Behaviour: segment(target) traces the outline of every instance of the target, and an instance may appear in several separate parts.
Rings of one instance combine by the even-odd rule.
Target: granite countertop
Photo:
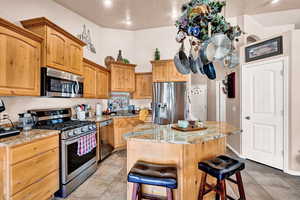
[[[133,114],[131,115],[115,115],[113,116],[109,115],[97,116],[85,119],[88,121],[101,122],[113,119],[114,118],[131,118],[139,116],[140,115]]]
[[[185,144],[195,144],[205,142],[216,139],[228,136],[233,134],[237,134],[241,133],[241,130],[227,123],[223,122],[205,122],[204,124],[207,129],[202,131],[183,132],[172,129],[170,125],[156,125],[152,123],[147,123],[141,124],[135,127],[133,132],[123,135],[124,139],[129,140],[142,141],[157,142],[162,143]]]
[[[0,139],[0,147],[9,147],[25,143],[29,143],[39,139],[49,137],[60,133],[56,130],[46,130],[32,129],[34,130],[23,132],[23,131],[18,135]]]

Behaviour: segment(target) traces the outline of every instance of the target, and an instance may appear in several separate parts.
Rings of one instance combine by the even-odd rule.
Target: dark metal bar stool
[[[245,164],[237,160],[231,158],[227,156],[221,155],[212,160],[203,161],[198,164],[198,168],[204,172],[202,176],[199,193],[198,200],[202,200],[205,195],[212,191],[216,191],[216,199],[225,200],[227,199],[234,200],[231,196],[227,195],[226,190],[226,184],[225,180],[235,183],[238,187],[240,197],[239,200],[246,200],[241,174],[240,172],[245,168]],[[217,179],[217,183],[214,187],[206,182],[207,174],[211,175]],[[236,180],[229,178],[235,174],[236,176]],[[206,187],[208,188],[206,191]]]
[[[168,200],[173,200],[173,193],[172,189],[177,189],[177,168],[173,165],[164,165],[152,164],[140,161],[138,161],[130,171],[128,175],[128,182],[134,183],[132,195],[132,200],[148,199],[155,200],[165,200],[166,197],[164,197],[153,195],[142,193],[142,184],[157,186],[166,187],[167,199]]]

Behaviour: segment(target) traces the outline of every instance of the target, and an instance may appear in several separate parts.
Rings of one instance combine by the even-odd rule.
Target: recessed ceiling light
[[[177,10],[175,9],[174,8],[171,14],[171,18],[174,20],[176,20],[179,16],[179,14]]]
[[[130,20],[125,20],[124,23],[129,26],[132,25],[132,21]]]
[[[113,4],[112,0],[103,0],[103,5],[107,8],[111,8]]]
[[[271,3],[271,4],[275,4],[279,2],[281,0],[272,0]]]

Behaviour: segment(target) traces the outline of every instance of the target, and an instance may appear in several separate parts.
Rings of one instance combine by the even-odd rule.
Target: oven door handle
[[[96,132],[92,132],[90,133],[85,135],[79,136],[75,138],[73,138],[66,140],[62,140],[62,144],[65,145],[69,145],[75,143],[79,141],[81,137],[89,135],[91,135],[95,134],[96,136]]]

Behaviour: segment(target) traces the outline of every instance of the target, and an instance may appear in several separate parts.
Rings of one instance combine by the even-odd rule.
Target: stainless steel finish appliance
[[[112,124],[113,123],[112,120],[108,120],[100,123],[100,138],[98,142],[99,142],[100,149],[99,154],[100,160],[102,160],[104,159],[111,154],[114,148],[112,142],[114,137],[112,129],[113,129]]]
[[[83,95],[83,85],[84,77],[80,76],[70,73],[54,69],[45,67],[41,67],[41,96],[54,97],[65,97],[69,98],[74,97],[82,97]]]
[[[97,158],[96,148],[92,149],[89,153],[81,156],[78,155],[78,141],[83,137],[90,135],[96,134],[97,128],[95,122],[83,121],[71,120],[71,109],[53,109],[49,110],[32,110],[28,112],[33,113],[38,117],[38,122],[34,128],[39,129],[61,130],[60,137],[60,189],[55,195],[61,197],[66,197],[88,178],[91,175],[96,171],[97,167],[96,156]]]
[[[180,120],[184,120],[186,112],[187,92],[187,82],[162,82],[160,83],[153,83],[153,98],[152,105],[153,119],[154,123],[164,125],[169,124],[176,123]]]

